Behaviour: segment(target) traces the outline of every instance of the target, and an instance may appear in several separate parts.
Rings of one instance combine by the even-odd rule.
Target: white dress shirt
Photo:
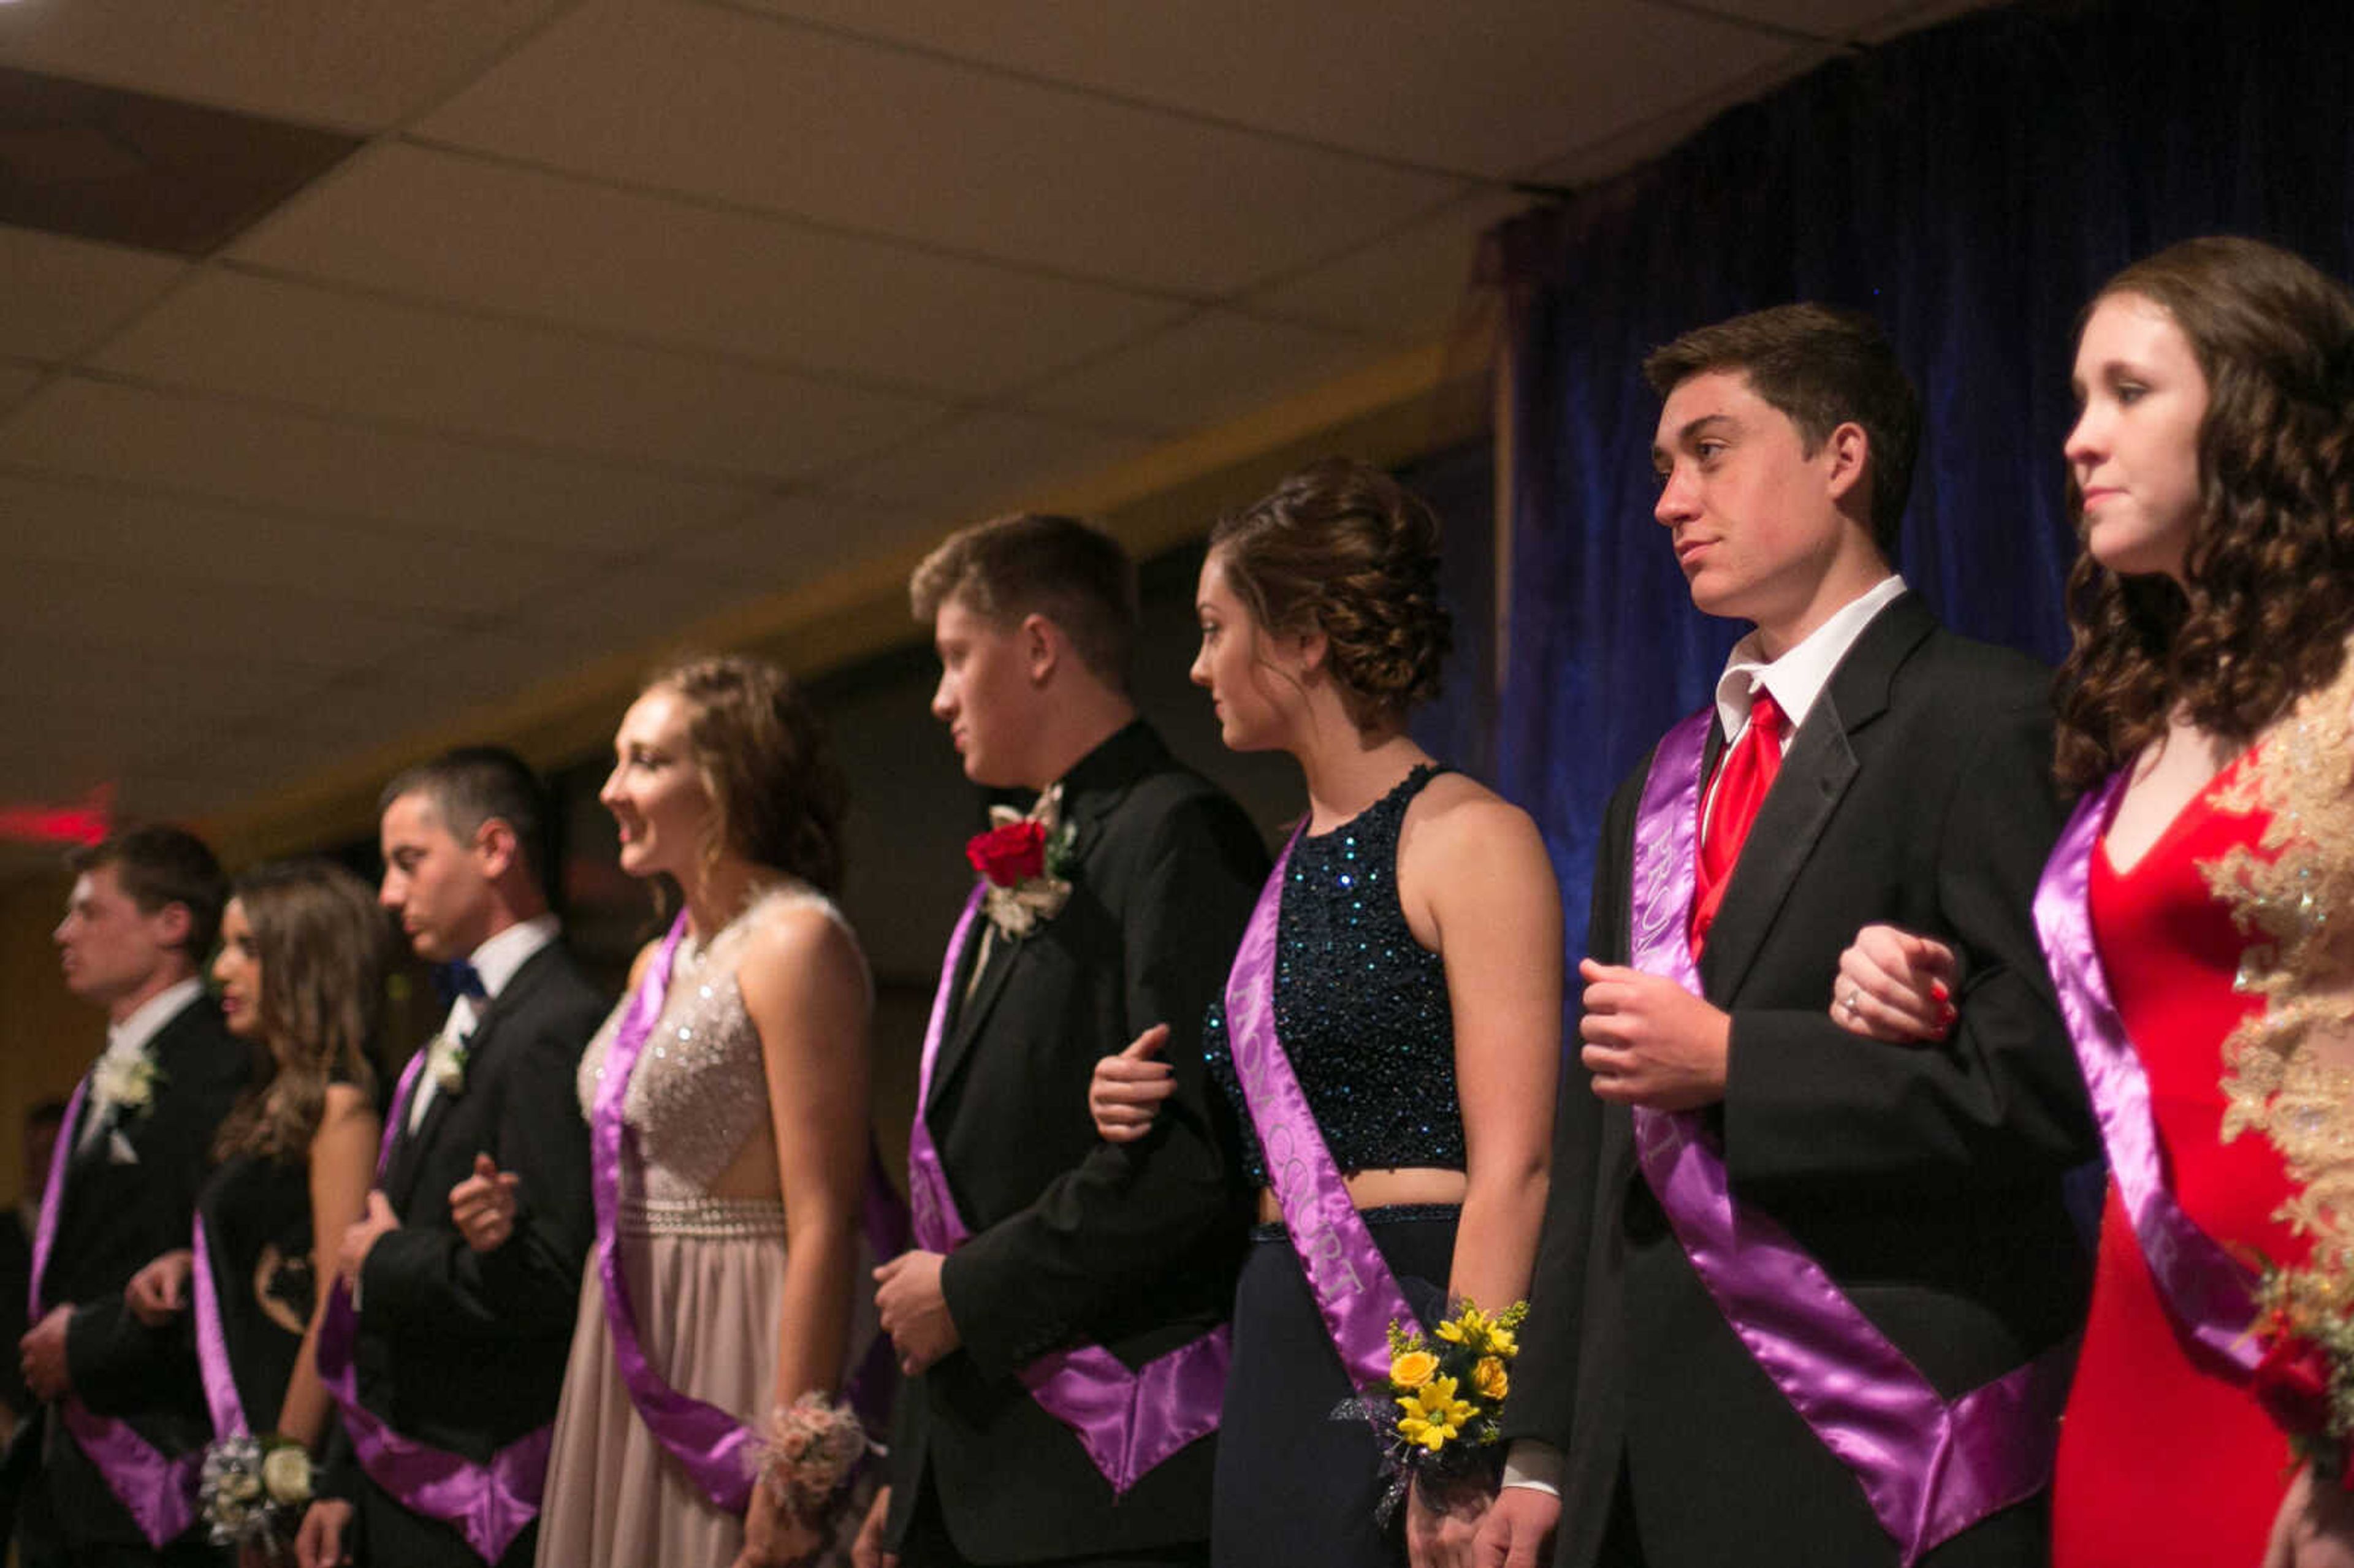
[[[116,1075],[143,1054],[148,1044],[168,1022],[204,994],[203,981],[191,976],[157,993],[120,1022],[109,1025],[106,1044],[90,1075],[91,1088],[76,1143],[85,1150],[97,1140],[115,1103],[104,1089]]]

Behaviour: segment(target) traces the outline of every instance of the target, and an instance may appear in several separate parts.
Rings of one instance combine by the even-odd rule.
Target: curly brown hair
[[[2244,744],[2301,696],[2327,685],[2339,674],[2354,615],[2354,293],[2297,256],[2247,238],[2209,237],[2179,243],[2120,271],[2093,298],[2084,316],[2110,296],[2132,295],[2160,307],[2187,338],[2206,380],[2210,401],[2198,437],[2200,501],[2180,585],[2166,577],[2122,577],[2081,550],[2066,587],[2073,646],[2058,675],[2057,776],[2066,787],[2088,788],[2160,737],[2178,709],[2205,731]],[[2081,491],[2073,473],[2067,490],[2070,520],[2083,532]]]
[[[1394,725],[1412,707],[1436,694],[1451,638],[1450,618],[1439,597],[1440,524],[1432,507],[1382,470],[1354,460],[1331,457],[1294,471],[1260,500],[1219,520],[1209,541],[1228,584],[1261,627],[1278,632],[1319,631],[1326,640],[1329,662],[1350,716],[1362,730]]]
[[[288,1164],[303,1160],[322,1118],[329,1082],[346,1082],[372,1098],[375,1082],[369,1054],[381,1016],[390,946],[389,926],[369,885],[328,860],[306,859],[260,865],[238,878],[230,890],[250,929],[261,977],[256,1013],[267,1059],[256,1082],[247,1089],[220,1125],[213,1149],[217,1159],[247,1152]]]
[[[848,790],[816,708],[782,667],[767,660],[736,653],[684,658],[652,675],[642,689],[675,692],[688,707],[688,747],[714,808],[710,837],[703,849],[706,865],[731,851],[755,864],[784,873],[830,895],[840,891],[843,873],[843,822]]]

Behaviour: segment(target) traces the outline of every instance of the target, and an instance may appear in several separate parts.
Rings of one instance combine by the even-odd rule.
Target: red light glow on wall
[[[0,804],[0,841],[54,845],[96,844],[106,837],[111,822],[114,789],[111,783],[98,786],[79,803],[66,805]]]

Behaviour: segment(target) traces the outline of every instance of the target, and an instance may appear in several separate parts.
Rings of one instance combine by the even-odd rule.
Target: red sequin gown
[[[2082,1358],[2064,1418],[2054,1493],[2054,1568],[2253,1568],[2289,1478],[2287,1442],[2243,1388],[2203,1370],[2185,1354],[2112,1183],[2105,1197],[2094,1292]],[[2306,1245],[2274,1215],[2292,1192],[2278,1152],[2259,1130],[2223,1142],[2222,1042],[2260,1001],[2232,988],[2247,940],[2200,869],[2238,844],[2253,844],[2265,819],[2230,811],[2218,798],[2243,760],[2195,798],[2141,859],[2121,874],[2108,859],[2105,838],[2094,851],[2089,880],[2092,927],[2115,1001],[2146,1072],[2170,1185],[2185,1212],[2217,1241],[2285,1262],[2302,1260]]]

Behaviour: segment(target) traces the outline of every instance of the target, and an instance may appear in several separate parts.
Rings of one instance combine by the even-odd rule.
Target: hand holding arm
[[[124,1302],[136,1318],[150,1328],[161,1328],[187,1307],[187,1287],[193,1270],[194,1252],[183,1248],[163,1254],[135,1273],[124,1287]]]
[[[1947,945],[1890,925],[1862,927],[1852,944],[1841,953],[1829,1011],[1832,1021],[1849,1032],[1892,1043],[1932,1042],[1944,1038],[1959,1015],[1951,1000],[1959,968],[1955,953]]]
[[[493,1252],[512,1235],[518,1207],[517,1192],[520,1178],[513,1172],[502,1171],[488,1152],[476,1154],[472,1174],[451,1188],[449,1197],[453,1222],[469,1246],[477,1253]]]
[[[1177,1089],[1172,1065],[1154,1057],[1171,1037],[1168,1024],[1157,1023],[1147,1029],[1118,1054],[1103,1057],[1097,1065],[1088,1095],[1089,1110],[1098,1136],[1111,1143],[1133,1142],[1148,1134],[1161,1104]]]

